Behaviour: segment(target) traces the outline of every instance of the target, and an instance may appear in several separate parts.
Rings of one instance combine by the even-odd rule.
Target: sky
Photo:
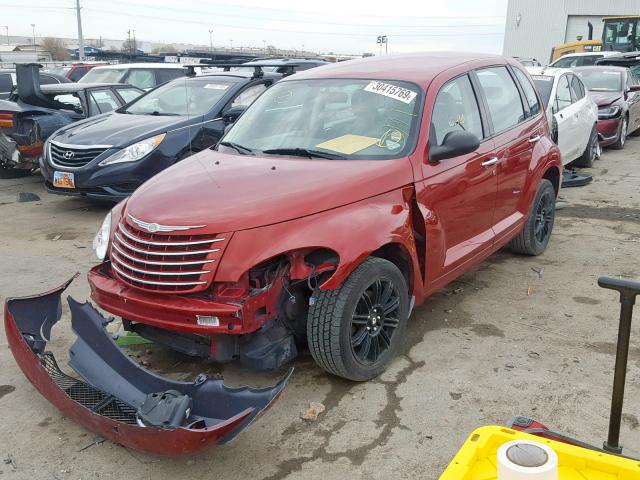
[[[273,45],[279,48],[348,54],[379,53],[377,35],[387,35],[389,53],[435,50],[450,50],[501,53],[503,40],[507,0],[421,0],[365,1],[325,0],[314,2],[299,0],[272,0],[268,2],[255,0],[81,0],[83,30],[85,38],[125,39],[129,30],[135,30],[136,38],[142,41],[209,45],[209,30],[213,30],[213,46],[254,47]],[[32,35],[31,23],[35,24],[36,36],[76,37],[75,0],[31,0],[28,7],[15,0],[0,0],[0,37],[4,32],[3,24],[8,26],[10,35]]]

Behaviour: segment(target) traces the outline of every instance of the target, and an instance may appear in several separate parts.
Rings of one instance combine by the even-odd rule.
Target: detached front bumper
[[[69,297],[72,327],[78,338],[70,349],[70,365],[80,376],[82,380],[69,376],[61,371],[52,353],[45,350],[53,326],[61,317],[61,296],[71,280],[62,286],[44,294],[28,297],[8,299],[5,304],[4,323],[9,346],[20,368],[36,389],[67,416],[100,435],[124,446],[159,455],[177,455],[193,453],[213,444],[228,442],[266,410],[279,396],[291,375],[291,371],[274,387],[261,389],[225,387],[222,379],[200,375],[192,382],[179,382],[162,378],[142,368],[120,350],[103,327],[109,322],[88,303],[81,304]]]

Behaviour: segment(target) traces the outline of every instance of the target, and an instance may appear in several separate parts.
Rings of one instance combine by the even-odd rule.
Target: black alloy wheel
[[[382,354],[389,349],[399,323],[400,296],[398,290],[390,279],[378,279],[369,286],[361,295],[351,319],[351,344],[355,355],[358,360],[365,364],[375,363]]]

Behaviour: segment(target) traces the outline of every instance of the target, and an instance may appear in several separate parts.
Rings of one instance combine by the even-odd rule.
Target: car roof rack
[[[269,63],[255,63],[251,62],[250,64],[242,63],[221,63],[204,60],[201,60],[201,63],[185,65],[184,67],[187,71],[187,76],[195,76],[195,67],[214,67],[221,68],[226,72],[230,72],[233,67],[240,67],[249,68],[253,66],[254,70],[252,78],[260,78],[264,76],[263,67],[286,67],[286,71],[281,73],[285,76],[295,73],[295,67],[300,66],[299,63],[286,62],[278,63],[273,62]]]

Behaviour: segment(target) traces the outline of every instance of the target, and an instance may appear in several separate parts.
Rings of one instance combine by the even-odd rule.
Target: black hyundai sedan
[[[255,72],[223,72],[193,77],[183,77],[164,84],[111,113],[97,116],[60,129],[47,140],[40,166],[48,190],[53,193],[87,197],[98,200],[117,201],[127,197],[142,183],[159,172],[192,154],[215,145],[223,135],[226,128],[262,93],[283,75],[266,73],[257,68]]]

